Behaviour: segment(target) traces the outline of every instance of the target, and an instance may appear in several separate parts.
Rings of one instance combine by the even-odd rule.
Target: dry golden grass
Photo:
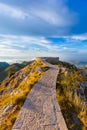
[[[47,66],[43,64],[41,60],[38,61],[35,61],[31,64],[22,69],[21,69],[20,73],[19,72],[17,75],[10,79],[8,84],[6,85],[3,83],[2,83],[0,88],[0,92],[2,92],[2,95],[0,99],[0,117],[1,115],[0,120],[0,130],[11,130],[14,123],[22,106],[23,106],[23,104],[28,94],[33,86],[40,78],[44,73],[45,72],[39,72],[35,70],[40,67],[44,68]],[[26,74],[27,76],[21,80],[22,81],[18,83],[19,84],[15,86],[17,87],[13,87],[15,83],[17,83],[17,81],[20,81],[20,74],[21,72],[22,74]],[[6,109],[10,106],[12,105],[12,108],[8,109],[10,110],[5,111],[5,109]],[[12,89],[12,91],[8,91],[11,89]]]
[[[65,76],[65,72],[60,72],[58,76],[57,83],[57,87],[56,94],[57,100],[60,105],[63,115],[67,124],[69,130],[87,130],[87,106],[86,108],[85,106],[83,110],[83,105],[82,106],[83,101],[77,93],[80,89],[80,87],[78,83],[79,81],[79,83],[87,81],[87,78],[83,77],[79,70],[77,70],[73,71],[72,67],[70,67],[65,69],[69,71],[70,72],[66,75]]]

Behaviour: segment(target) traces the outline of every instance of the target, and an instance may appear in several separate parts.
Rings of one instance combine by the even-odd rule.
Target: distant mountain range
[[[5,68],[9,66],[10,65],[6,62],[0,62],[0,72],[4,70]]]
[[[78,67],[87,67],[87,61],[68,61],[71,63],[77,66]]]
[[[17,63],[11,64],[11,65],[6,62],[0,62],[0,82],[4,80],[7,76],[9,76],[13,74],[24,67],[30,64],[32,61],[28,62],[25,61],[21,63]]]

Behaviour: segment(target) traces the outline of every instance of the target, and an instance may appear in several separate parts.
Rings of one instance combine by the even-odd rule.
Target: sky
[[[31,60],[35,57],[42,56],[47,56],[60,57],[61,60],[66,60],[64,61],[70,60],[87,61],[87,0],[0,0],[0,61],[14,62]]]

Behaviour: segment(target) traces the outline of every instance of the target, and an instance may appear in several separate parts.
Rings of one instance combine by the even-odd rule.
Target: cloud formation
[[[0,12],[1,16],[3,14],[5,16],[6,16],[19,19],[26,19],[24,18],[28,15],[21,10],[16,8],[3,3],[0,3]]]
[[[20,35],[21,36],[13,35],[2,35],[1,33],[0,37],[0,59],[2,59],[1,57],[9,57],[6,59],[10,59],[11,56],[12,58],[12,60],[22,60],[22,61],[26,59],[27,60],[31,59],[37,56],[58,56],[63,59],[78,59],[78,55],[80,60],[81,55],[86,55],[87,53],[86,51],[87,45],[83,43],[85,42],[87,43],[87,41],[79,40],[77,43],[77,39],[74,39],[73,41],[73,36],[68,38],[69,37],[64,38],[64,37],[57,38],[53,38],[37,37],[26,36]],[[64,41],[66,42],[63,42]]]
[[[27,5],[24,3],[20,5],[20,4],[18,5],[15,1],[16,5],[4,2],[0,3],[0,15],[1,19],[2,19],[0,23],[0,27],[4,27],[2,28],[2,32],[13,33],[20,34],[20,30],[22,31],[21,33],[23,33],[27,35],[46,36],[55,36],[65,34],[69,33],[68,32],[70,27],[75,23],[76,15],[74,11],[72,11],[67,7],[66,2],[65,0],[44,0],[42,3],[42,0],[38,0],[36,1],[32,0],[32,2],[26,0],[25,1],[25,2],[27,1]],[[4,21],[4,25],[3,23],[2,21]],[[5,24],[5,28],[4,26]]]
[[[73,58],[85,59],[85,58],[87,54],[86,49],[87,51],[87,16],[86,18],[87,10],[87,2],[85,2],[77,0],[72,1],[68,0],[16,0],[0,0],[0,59],[13,59],[17,60],[22,59],[22,60],[32,58],[36,56],[58,56],[64,59],[75,59]],[[79,8],[77,8],[78,6],[79,4]]]

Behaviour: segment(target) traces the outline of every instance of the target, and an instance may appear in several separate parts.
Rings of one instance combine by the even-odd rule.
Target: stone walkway
[[[12,130],[68,130],[63,117],[59,106],[57,102],[56,101],[56,81],[59,70],[59,69],[49,64],[50,68],[51,67],[43,76],[34,86],[31,91],[27,97],[27,98],[23,106],[15,123]]]

